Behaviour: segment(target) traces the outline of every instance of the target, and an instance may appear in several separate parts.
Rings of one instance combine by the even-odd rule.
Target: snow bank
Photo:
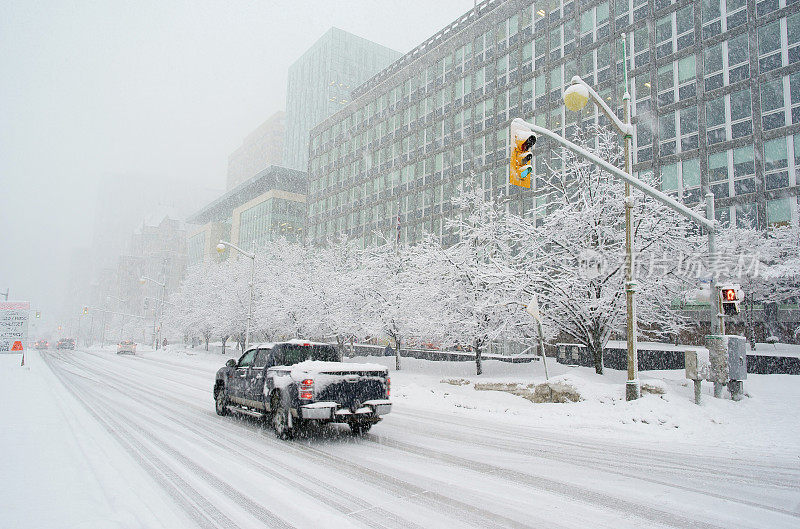
[[[496,384],[500,387],[526,387],[546,382],[542,364],[511,364],[495,361],[484,361],[484,376],[474,376],[474,364],[459,362],[435,362],[403,357],[401,371],[393,371],[394,358],[369,357],[390,367],[393,390],[394,411],[400,413],[405,409],[427,409],[461,415],[495,419],[512,424],[534,425],[548,430],[569,431],[583,436],[687,444],[695,451],[702,445],[729,446],[736,450],[749,448],[776,452],[796,450],[800,424],[794,418],[793,404],[800,399],[800,378],[789,375],[749,375],[744,389],[749,397],[740,402],[713,398],[713,385],[703,381],[703,403],[699,406],[693,404],[693,384],[684,378],[684,370],[650,371],[640,382],[664,394],[644,394],[638,401],[625,401],[625,372],[607,370],[605,375],[596,375],[593,368],[571,367],[549,362],[550,381],[572,385],[581,396],[581,402],[561,403],[535,403],[506,391],[475,391],[475,384]]]
[[[88,528],[168,528],[189,526],[190,522],[162,497],[156,484],[144,474],[138,464],[87,412],[62,385],[52,373],[36,351],[27,351],[25,367],[20,367],[19,355],[0,355],[0,422],[4,426],[0,430],[0,518],[4,527],[39,529],[55,527]]]

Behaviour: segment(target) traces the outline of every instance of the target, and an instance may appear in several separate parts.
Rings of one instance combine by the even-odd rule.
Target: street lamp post
[[[627,367],[626,400],[634,400],[642,396],[638,376],[638,349],[637,338],[638,334],[635,295],[637,287],[634,268],[633,227],[632,211],[634,204],[630,183],[625,180],[625,202],[626,276],[625,286],[627,313],[626,331],[627,351]],[[626,42],[623,35],[624,76],[623,117],[622,121],[593,89],[577,75],[572,78],[571,85],[564,93],[565,106],[570,110],[579,111],[585,106],[589,99],[607,116],[616,130],[623,137],[625,173],[631,175],[631,146],[633,130],[630,120],[630,95],[628,88]]]
[[[221,255],[224,251],[226,246],[234,249],[251,260],[251,275],[249,285],[249,307],[246,325],[245,344],[244,350],[247,350],[250,342],[250,334],[253,306],[254,273],[255,253],[248,252],[229,242],[221,239],[216,247],[217,250]]]
[[[140,282],[143,286],[147,281],[149,281],[161,287],[162,291],[159,309],[157,311],[154,307],[154,328],[153,333],[154,345],[154,349],[158,349],[158,338],[156,330],[156,321],[159,314],[162,318],[161,326],[163,326],[163,304],[166,293],[166,283],[162,283],[151,278],[145,276],[141,276]]]

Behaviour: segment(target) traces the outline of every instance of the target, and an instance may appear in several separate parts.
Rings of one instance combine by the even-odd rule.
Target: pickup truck
[[[335,422],[348,424],[353,433],[360,435],[366,432],[386,414],[391,411],[390,382],[387,368],[377,364],[342,363],[336,347],[327,344],[298,340],[284,342],[251,345],[238,360],[229,360],[216,374],[213,393],[217,415],[223,416],[231,412],[241,413],[270,421],[280,439],[290,439],[301,429],[313,423],[322,424]]]

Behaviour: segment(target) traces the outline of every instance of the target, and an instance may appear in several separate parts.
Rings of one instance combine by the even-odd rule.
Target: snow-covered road
[[[97,472],[96,481],[115,490],[113,503],[124,505],[132,514],[108,524],[89,519],[79,527],[191,527],[214,528],[285,527],[688,527],[800,527],[800,465],[790,449],[769,453],[704,446],[702,450],[687,450],[685,446],[567,432],[466,413],[458,414],[398,401],[393,412],[364,437],[354,438],[346,427],[330,427],[309,437],[287,442],[276,439],[273,433],[256,420],[215,416],[211,392],[215,366],[207,362],[192,363],[179,358],[153,355],[120,356],[104,351],[49,351],[31,359],[48,368],[64,388],[49,388],[53,398],[85,415],[83,451],[94,441],[120,471],[114,477]],[[393,386],[402,387],[402,373],[393,374]],[[17,513],[14,527],[25,527],[24,517]]]

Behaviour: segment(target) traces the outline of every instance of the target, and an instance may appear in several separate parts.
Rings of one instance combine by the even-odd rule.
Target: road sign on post
[[[28,319],[30,308],[30,302],[0,302],[0,354],[15,353],[24,353],[28,338]]]

